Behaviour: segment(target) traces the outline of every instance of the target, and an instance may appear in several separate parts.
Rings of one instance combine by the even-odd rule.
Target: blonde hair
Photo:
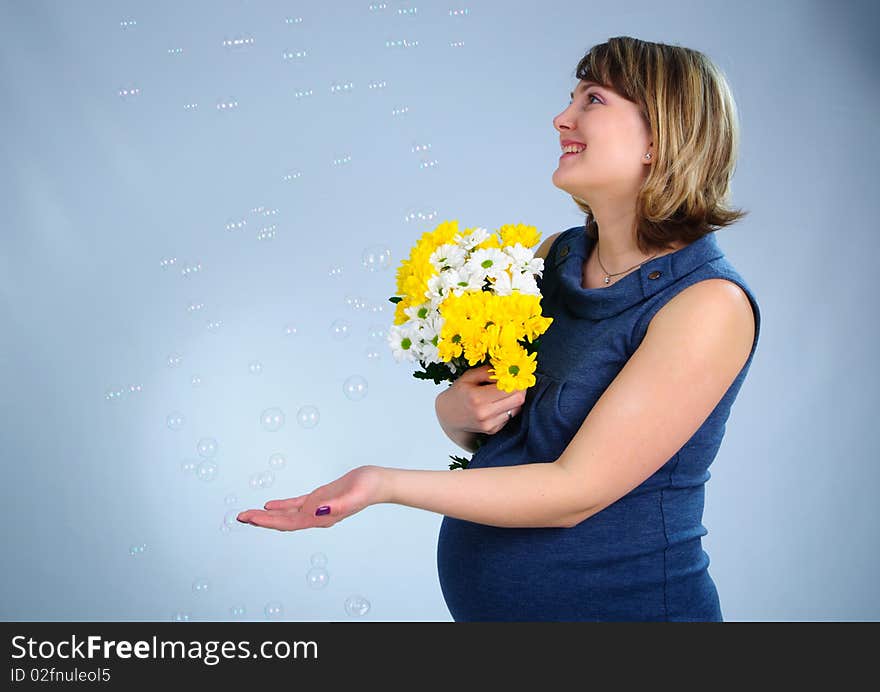
[[[728,208],[731,179],[735,170],[739,138],[739,123],[735,101],[723,72],[705,54],[692,49],[619,36],[592,47],[579,62],[575,71],[577,79],[598,82],[637,105],[651,132],[655,147],[651,167],[638,196],[636,212],[638,222],[637,243],[643,252],[660,247],[670,247],[670,241],[680,240],[688,243],[720,228],[733,224],[750,212]],[[596,240],[598,233],[591,209],[585,201],[572,195],[575,202],[587,216],[587,232]]]

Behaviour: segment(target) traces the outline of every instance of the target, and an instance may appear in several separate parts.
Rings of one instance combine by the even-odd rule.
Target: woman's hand
[[[242,512],[236,517],[240,522],[281,531],[292,531],[307,528],[327,528],[371,505],[391,501],[391,492],[386,471],[383,467],[369,465],[356,468],[328,484],[319,487],[308,494],[286,499],[271,500],[264,505],[265,510],[251,509]]]
[[[504,427],[511,417],[519,413],[525,400],[527,390],[517,390],[511,393],[500,390],[490,375],[495,373],[490,365],[468,368],[444,391],[436,398],[435,405],[438,419],[444,430],[494,434]],[[507,416],[507,411],[511,411],[511,416]]]

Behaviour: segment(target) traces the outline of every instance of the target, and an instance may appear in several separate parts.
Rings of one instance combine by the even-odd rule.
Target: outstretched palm
[[[256,526],[284,531],[291,531],[308,528],[327,528],[373,504],[389,501],[381,466],[360,466],[328,484],[319,487],[308,494],[286,499],[271,500],[264,505],[264,509],[247,509],[237,515],[238,521]],[[329,512],[316,515],[316,511],[323,507],[329,507]]]

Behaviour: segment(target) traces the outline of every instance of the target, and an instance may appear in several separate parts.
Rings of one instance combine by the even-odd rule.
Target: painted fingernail
[[[331,510],[329,506],[321,506],[319,507],[318,507],[315,513],[316,516],[320,516],[324,515],[329,514]]]

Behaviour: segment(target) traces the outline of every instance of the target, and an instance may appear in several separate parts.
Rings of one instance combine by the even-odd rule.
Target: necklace
[[[602,269],[605,273],[604,282],[606,284],[610,283],[611,277],[626,273],[630,271],[635,268],[641,267],[641,264],[650,260],[657,256],[657,253],[651,257],[632,267],[628,269],[621,272],[610,274],[612,273],[608,273],[604,266],[601,262],[601,258],[599,252],[598,241],[597,243],[597,258]]]

